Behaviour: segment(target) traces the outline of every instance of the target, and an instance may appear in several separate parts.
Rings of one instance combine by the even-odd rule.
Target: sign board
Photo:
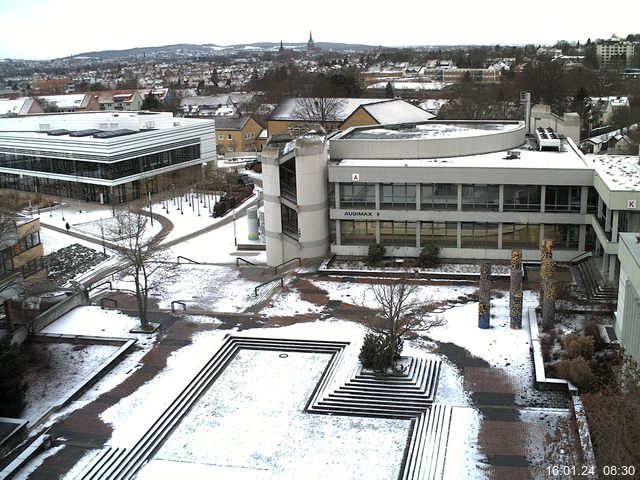
[[[630,209],[636,209],[637,207],[637,201],[635,200],[628,200],[627,204],[627,208]]]
[[[367,218],[372,219],[380,216],[380,212],[373,210],[348,210],[343,212],[344,217],[361,218]]]
[[[352,176],[352,181],[354,182],[358,182],[360,181],[360,177],[358,173],[353,173]]]

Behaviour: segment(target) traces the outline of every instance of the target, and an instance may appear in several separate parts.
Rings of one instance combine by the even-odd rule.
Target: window
[[[504,200],[503,211],[535,211],[539,212],[541,208],[541,186],[517,185],[504,185]]]
[[[340,204],[341,208],[375,208],[375,189],[376,185],[372,183],[352,183],[348,184],[340,184]]]
[[[497,249],[498,243],[498,224],[488,223],[476,223],[466,222],[462,224],[461,236],[462,242],[462,248],[488,248]]]
[[[471,184],[471,185],[462,185],[462,210],[488,210],[497,211],[499,207],[499,185],[491,185]]]
[[[577,186],[547,186],[545,196],[545,212],[580,212],[580,193],[581,187]]]
[[[421,192],[422,196],[421,203],[423,210],[457,210],[458,194],[458,188],[456,184],[423,184],[421,187]]]
[[[232,134],[227,134],[227,140],[233,140]]]
[[[415,210],[416,202],[416,184],[383,184],[382,187],[381,204],[381,208],[385,209],[411,209]]]
[[[279,170],[280,184],[281,195],[295,202],[297,196],[296,177],[296,169],[295,158],[288,160],[281,165]]]
[[[23,276],[26,278],[36,273],[44,268],[43,259],[40,257],[32,260],[23,265],[21,268]]]
[[[4,274],[10,272],[14,269],[13,265],[11,252],[11,248],[6,248],[0,252],[0,274]]]
[[[221,141],[225,140],[224,139],[224,135],[223,134],[219,134],[218,136],[218,140]]]
[[[20,239],[19,243],[21,252],[27,250],[35,245],[40,244],[40,239],[39,232],[35,232]]]
[[[554,249],[561,250],[578,250],[579,229],[579,225],[566,225],[545,225],[544,234],[546,238],[553,240]]]
[[[433,242],[440,247],[457,247],[457,222],[421,222],[420,233],[420,245],[423,246],[429,242]]]
[[[282,227],[283,233],[297,240],[299,235],[298,228],[298,221],[297,212],[286,205],[281,204],[281,213]]]
[[[540,225],[536,224],[520,224],[502,223],[502,247],[505,249],[513,249],[517,248],[526,249],[538,249],[540,245]]]
[[[416,226],[415,222],[397,221],[380,221],[380,237],[382,245],[405,246],[411,246],[415,247],[416,243]]]
[[[228,153],[229,152],[233,152],[234,150],[234,149],[233,145],[229,145],[227,148]]]
[[[597,190],[593,187],[588,187],[587,213],[597,213],[599,196]]]
[[[346,245],[364,245],[376,243],[376,221],[365,221],[343,220],[341,222],[341,244]]]

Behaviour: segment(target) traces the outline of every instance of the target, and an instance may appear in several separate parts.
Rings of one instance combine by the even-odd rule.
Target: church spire
[[[308,50],[310,51],[314,50],[315,46],[312,36],[312,32],[310,30],[310,34],[309,39],[307,43]]]

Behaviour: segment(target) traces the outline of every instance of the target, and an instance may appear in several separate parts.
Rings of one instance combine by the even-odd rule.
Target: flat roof
[[[535,141],[529,138],[525,145],[512,151],[519,152],[519,158],[512,158],[504,151],[473,155],[450,157],[414,159],[343,159],[332,164],[333,166],[376,167],[448,167],[495,168],[524,169],[559,169],[592,170],[591,166],[578,154],[567,140],[561,139],[561,151],[538,151],[535,145]]]
[[[587,155],[586,160],[587,164],[594,169],[610,191],[636,191],[640,190],[640,161],[639,156],[609,155]]]
[[[504,133],[519,130],[522,122],[513,121],[509,122],[476,122],[472,121],[448,122],[434,121],[426,123],[414,124],[388,125],[380,127],[363,127],[354,129],[339,138],[344,139],[373,140],[413,139],[452,138],[482,136],[492,133]]]

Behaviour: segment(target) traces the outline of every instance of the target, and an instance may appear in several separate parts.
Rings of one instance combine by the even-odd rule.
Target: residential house
[[[396,99],[361,105],[339,126],[338,130],[346,130],[347,128],[359,126],[389,124],[415,122],[423,122],[435,118],[435,115],[400,99]]]
[[[47,108],[47,104],[52,105],[55,109],[56,113],[83,112],[96,111],[100,111],[100,105],[95,96],[91,93],[78,93],[80,94],[58,95],[53,95],[37,97],[37,99],[46,112]]]
[[[225,116],[209,117],[214,119],[216,134],[216,147],[217,153],[221,155],[232,156],[245,152],[255,152],[260,151],[264,143],[258,139],[264,128],[252,116],[244,115],[246,116],[232,117]]]
[[[100,110],[133,111],[137,111],[141,110],[143,99],[142,95],[136,90],[132,89],[130,90],[114,90],[93,92],[100,106]]]
[[[36,102],[34,98],[28,97],[21,97],[14,99],[0,99],[0,117],[17,116],[31,114],[43,113],[44,111],[38,102]]]

